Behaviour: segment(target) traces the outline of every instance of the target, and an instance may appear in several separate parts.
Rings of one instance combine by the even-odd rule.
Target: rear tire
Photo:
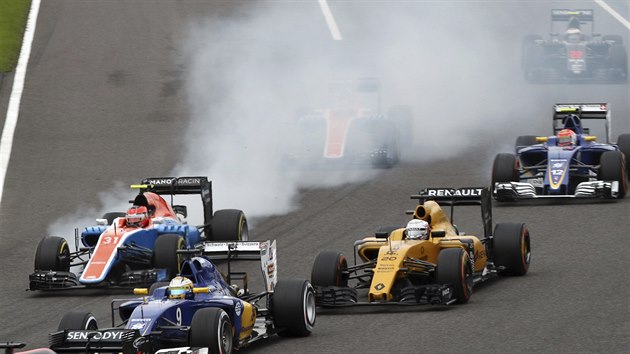
[[[630,178],[630,134],[622,134],[618,136],[617,145],[619,149],[624,155],[625,163],[626,167],[627,177]]]
[[[153,263],[155,268],[163,269],[167,269],[169,279],[174,277],[179,273],[182,260],[182,256],[177,253],[178,250],[185,249],[186,245],[183,237],[176,234],[165,234],[159,236],[155,242]]]
[[[621,73],[621,80],[626,80],[627,76],[628,69],[627,54],[625,47],[618,45],[612,45],[609,50],[609,62],[610,68],[619,70]]]
[[[93,314],[89,312],[79,311],[72,311],[65,314],[64,315],[61,320],[58,327],[58,331],[69,330],[97,330],[98,328],[97,322]]]
[[[305,337],[310,335],[315,324],[316,318],[316,310],[315,293],[313,288],[307,280],[295,280],[282,280],[277,282],[272,299],[272,309],[274,325],[279,330],[278,334],[281,336],[298,337]]]
[[[192,318],[189,335],[189,343],[190,347],[202,347],[209,348],[208,353],[215,353],[228,354],[232,353],[233,346],[234,342],[233,337],[233,327],[232,322],[227,313],[222,308],[203,308],[196,311]]]
[[[457,303],[463,304],[467,302],[472,294],[473,284],[473,279],[472,275],[473,271],[471,261],[467,252],[461,248],[447,248],[440,251],[438,258],[436,281],[439,284],[451,284],[453,287],[453,297]]]
[[[493,238],[493,254],[495,266],[506,267],[498,273],[502,275],[525,275],[528,270],[531,258],[531,252],[529,231],[524,223],[499,223],[495,226]]]
[[[627,191],[628,186],[627,185],[626,169],[623,152],[619,151],[605,151],[600,158],[600,169],[598,175],[598,179],[606,181],[617,181],[619,185],[618,198],[623,198]]]
[[[70,268],[70,250],[67,241],[63,238],[55,236],[45,236],[39,243],[36,252],[34,266],[35,270],[47,270],[68,272]]]
[[[314,286],[329,287],[327,286],[348,287],[348,278],[345,272],[347,272],[347,261],[343,253],[336,251],[322,251],[316,257],[313,265],[311,277],[311,282]]]
[[[246,218],[243,211],[235,209],[226,209],[224,210],[219,210],[215,212],[212,221],[212,228],[210,240],[213,241],[248,241],[248,227]]]

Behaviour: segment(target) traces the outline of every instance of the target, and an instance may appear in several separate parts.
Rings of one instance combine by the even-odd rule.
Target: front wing
[[[515,182],[495,183],[493,194],[494,198],[498,200],[532,199],[545,198],[617,198],[619,195],[619,183],[616,181],[586,181],[578,184],[574,194],[540,194],[537,189],[532,183],[524,182]]]
[[[315,287],[316,293],[316,302],[317,306],[326,307],[376,306],[387,306],[396,305],[403,306],[424,305],[428,304],[437,305],[448,305],[457,301],[453,297],[453,288],[449,285],[443,285],[431,284],[433,285],[413,286],[402,289],[398,297],[399,301],[358,301],[358,295],[356,289],[349,287],[338,287],[334,286],[322,287]]]

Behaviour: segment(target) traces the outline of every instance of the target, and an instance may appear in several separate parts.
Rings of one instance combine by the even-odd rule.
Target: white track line
[[[39,10],[40,6],[40,0],[32,0],[19,57],[16,69],[4,126],[0,140],[0,204],[2,199],[4,185],[11,153],[14,133],[16,127],[27,68]]]
[[[332,36],[334,40],[341,41],[342,37],[335,20],[330,9],[328,5],[327,0],[318,0],[320,7],[328,26]]]
[[[617,20],[629,30],[630,30],[630,22],[621,15],[611,7],[603,0],[594,0],[595,3],[601,7]]]

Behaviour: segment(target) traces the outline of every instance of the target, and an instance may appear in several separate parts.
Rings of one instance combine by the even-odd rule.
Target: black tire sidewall
[[[212,221],[212,228],[211,235],[208,237],[210,241],[246,241],[248,237],[248,227],[247,220],[242,210],[234,209],[223,209],[215,212]]]
[[[177,252],[177,250],[185,248],[185,240],[181,235],[175,234],[163,234],[158,237],[155,243],[154,250],[153,264],[155,268],[162,269],[167,269],[169,278],[175,277],[179,272],[181,264],[182,258]]]
[[[333,286],[343,287],[347,286],[347,279],[343,276],[342,272],[347,269],[347,260],[343,253],[336,251],[321,251],[316,257],[313,266],[311,276],[311,283],[315,286],[320,286],[324,287]]]
[[[466,268],[471,266],[468,254],[463,248],[457,248],[450,248],[442,249],[438,256],[438,263],[436,273],[436,283],[441,284],[451,284],[453,287],[453,297],[457,303],[463,304],[467,302],[472,294],[472,286],[469,288],[467,284],[472,276],[470,268],[468,270],[468,277]]]
[[[55,236],[45,236],[39,243],[36,252],[34,266],[36,270],[69,271],[70,265],[69,246],[67,242],[64,238]]]
[[[93,323],[97,330],[98,326],[96,320],[93,314],[89,312],[81,311],[70,311],[72,312],[65,313],[60,322],[58,327],[58,331],[69,330],[79,330],[88,329],[90,322],[94,322]]]
[[[314,292],[312,287],[307,280],[297,279],[277,281],[271,301],[271,305],[274,325],[278,331],[278,335],[293,337],[304,337],[310,335],[315,324],[316,316],[314,316],[312,323],[308,323],[309,321],[306,315],[307,298],[309,293],[314,298]]]
[[[213,308],[204,308],[197,310],[193,316],[191,323],[189,335],[189,345],[192,347],[208,347],[210,353],[222,353],[221,342],[221,336],[220,331],[222,326],[227,322],[230,330],[229,332],[232,333],[232,321],[226,311],[220,308]],[[234,339],[232,336],[232,342],[230,348],[233,349],[234,345]],[[228,353],[233,351],[229,349]]]
[[[503,275],[522,275],[526,274],[529,268],[529,264],[531,259],[531,246],[529,238],[529,232],[525,224],[521,223],[498,223],[495,227],[493,235],[493,253],[495,267],[506,267],[499,273]],[[526,252],[523,252],[523,244],[526,243]]]

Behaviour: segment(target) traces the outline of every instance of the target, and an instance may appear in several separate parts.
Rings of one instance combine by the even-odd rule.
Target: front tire
[[[499,223],[495,226],[493,238],[493,254],[495,266],[504,268],[498,272],[502,275],[525,275],[528,270],[531,258],[531,251],[529,231],[524,223]]]
[[[311,283],[315,286],[327,287],[332,286],[343,287],[347,287],[348,283],[347,270],[347,261],[343,253],[336,251],[321,251],[314,260],[311,276]]]
[[[468,302],[472,294],[473,286],[472,267],[472,263],[467,252],[461,248],[447,248],[440,251],[438,257],[438,261],[436,279],[437,284],[451,284],[453,287],[453,297],[457,303],[463,304]]]
[[[34,266],[35,270],[47,270],[68,272],[70,268],[70,250],[67,242],[64,238],[55,236],[45,236],[39,243],[36,252]]]
[[[518,160],[514,154],[505,153],[501,153],[496,155],[493,165],[492,171],[491,190],[495,191],[494,190],[496,182],[497,183],[515,182],[519,180],[518,175]],[[504,198],[496,198],[500,201],[509,200]]]
[[[227,313],[222,308],[203,308],[196,311],[193,317],[190,328],[189,337],[189,345],[192,347],[202,347],[209,348],[208,353],[215,353],[228,354],[232,353],[234,341],[233,338],[233,325]]]
[[[310,336],[316,321],[316,308],[315,293],[313,288],[307,280],[295,280],[282,280],[277,282],[272,299],[272,309],[274,326],[279,330],[278,334],[281,336],[300,337]]]
[[[600,169],[598,175],[598,179],[605,181],[617,181],[619,186],[617,198],[623,198],[627,191],[628,185],[626,174],[627,172],[624,159],[624,154],[620,151],[607,151],[602,154],[600,160]]]
[[[234,209],[217,210],[214,214],[212,222],[211,241],[248,241],[248,227],[246,218],[242,210]]]
[[[64,315],[61,320],[58,327],[58,331],[69,330],[97,330],[98,328],[97,322],[93,314],[89,312],[79,311],[72,311],[65,314]]]
[[[155,268],[162,269],[167,269],[168,275],[169,278],[173,278],[179,273],[182,260],[182,257],[176,252],[179,250],[185,249],[186,245],[183,237],[176,234],[165,234],[159,236],[155,242],[153,263]]]

